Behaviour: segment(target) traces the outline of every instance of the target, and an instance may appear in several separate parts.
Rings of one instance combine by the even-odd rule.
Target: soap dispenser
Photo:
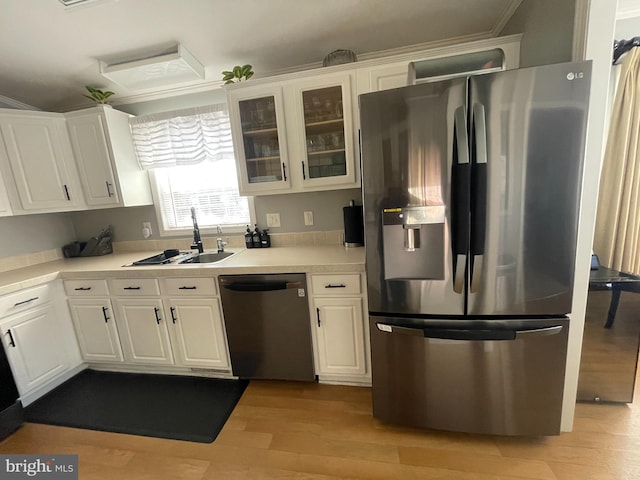
[[[252,248],[254,247],[253,242],[253,235],[249,226],[248,224],[247,227],[245,235],[244,234],[246,248]]]
[[[260,234],[260,238],[261,246],[262,248],[266,248],[270,247],[270,237],[268,233],[268,229],[264,229]]]
[[[253,233],[252,235],[252,239],[253,247],[258,247],[256,248],[262,247],[260,236],[260,232],[258,227],[256,223],[255,228]]]

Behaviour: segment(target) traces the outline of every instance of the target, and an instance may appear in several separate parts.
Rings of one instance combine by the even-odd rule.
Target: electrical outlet
[[[267,213],[266,216],[267,227],[274,227],[276,228],[281,226],[280,219],[280,214],[278,213]]]
[[[311,211],[305,211],[304,214],[304,222],[305,226],[311,226],[314,224],[313,217],[313,212]]]
[[[143,222],[142,234],[145,239],[150,237],[153,234],[150,222]]]

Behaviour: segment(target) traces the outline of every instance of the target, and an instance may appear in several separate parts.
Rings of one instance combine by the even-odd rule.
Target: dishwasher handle
[[[289,289],[295,289],[302,288],[302,282],[291,282],[267,280],[265,281],[238,281],[230,283],[221,282],[221,286],[226,289],[229,290],[241,292],[252,292],[273,291]]]

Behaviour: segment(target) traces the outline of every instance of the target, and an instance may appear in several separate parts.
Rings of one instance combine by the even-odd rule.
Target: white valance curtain
[[[594,250],[603,265],[621,271],[640,274],[640,47],[636,47],[626,54],[622,61],[620,77],[614,103],[601,178],[594,241]]]
[[[180,166],[195,165],[207,160],[212,161],[233,159],[233,149],[228,111],[225,103],[208,106],[134,117],[130,121],[133,141],[140,165],[145,169]]]

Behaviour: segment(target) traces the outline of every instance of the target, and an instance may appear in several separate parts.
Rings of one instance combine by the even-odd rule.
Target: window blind
[[[195,207],[199,225],[203,227],[219,225],[229,227],[242,227],[251,222],[247,198],[239,196],[230,124],[226,105],[210,106],[131,118],[130,122],[134,144],[140,165],[153,171],[152,180],[156,183],[154,189],[156,209],[163,232],[187,230],[192,228],[191,207]]]
[[[224,104],[208,106],[130,118],[132,137],[139,163],[145,169],[197,164],[206,160],[215,161],[233,157],[233,146],[228,112]]]

